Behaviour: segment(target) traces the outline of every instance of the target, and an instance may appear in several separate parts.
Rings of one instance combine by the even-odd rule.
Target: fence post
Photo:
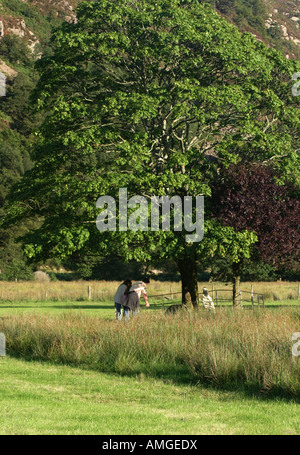
[[[217,290],[215,291],[216,293],[216,304],[218,307],[218,301]]]
[[[2,357],[6,356],[6,339],[4,334],[2,333],[0,333],[0,357]]]
[[[173,300],[173,287],[171,284],[170,290],[171,296],[171,300]]]
[[[88,300],[91,300],[92,298],[92,293],[91,286],[88,286]]]
[[[242,291],[240,291],[240,305],[242,308]]]
[[[253,285],[251,285],[251,299],[252,309],[254,309],[254,298]]]

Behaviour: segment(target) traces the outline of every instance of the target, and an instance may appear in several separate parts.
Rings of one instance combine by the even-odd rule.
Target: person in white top
[[[150,307],[147,297],[146,288],[147,284],[151,281],[147,278],[144,278],[143,281],[136,282],[132,285],[123,297],[123,303],[124,317],[127,322],[130,317],[130,313],[137,315],[139,314],[141,306],[140,305],[140,297],[142,294],[146,304],[146,307]]]
[[[143,281],[140,281],[133,284],[130,288],[129,292],[136,292],[138,296],[139,299],[141,296],[142,295],[146,305],[146,307],[150,307],[147,297],[146,287],[150,282],[149,278],[144,278]]]
[[[115,309],[115,315],[117,320],[122,320],[122,311],[123,297],[126,292],[130,287],[132,285],[132,281],[128,279],[126,279],[118,288],[114,297]]]
[[[203,288],[203,296],[202,300],[204,308],[213,311],[215,311],[215,307],[212,298],[209,296],[207,288]]]

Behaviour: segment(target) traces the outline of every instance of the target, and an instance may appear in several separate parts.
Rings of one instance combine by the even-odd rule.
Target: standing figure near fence
[[[207,288],[203,288],[203,296],[202,300],[204,308],[209,310],[211,311],[215,311],[215,307],[213,302],[212,297],[209,296]]]
[[[132,285],[132,281],[130,279],[126,279],[118,288],[114,297],[115,309],[115,315],[117,320],[121,321],[122,319],[122,312],[123,296],[128,293],[128,291]]]

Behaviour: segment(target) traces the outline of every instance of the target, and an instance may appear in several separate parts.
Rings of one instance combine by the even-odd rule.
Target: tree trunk
[[[198,291],[197,268],[197,263],[196,258],[191,257],[187,257],[183,259],[178,261],[177,260],[177,264],[180,272],[182,285],[182,303],[187,304],[191,302],[195,309],[198,305]]]
[[[240,306],[240,284],[241,278],[240,280],[242,262],[241,261],[237,263],[234,263],[232,267],[233,273],[233,307],[235,308],[239,308]]]

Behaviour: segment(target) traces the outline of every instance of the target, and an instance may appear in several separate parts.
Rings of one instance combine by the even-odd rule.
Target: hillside
[[[279,48],[284,49],[288,57],[300,59],[300,4],[299,0],[294,1],[268,0],[266,3],[266,8],[268,13],[268,17],[265,22],[268,34],[275,47],[278,42]],[[282,43],[279,43],[280,39]]]
[[[75,16],[74,11],[78,2],[77,0],[15,0],[2,0],[0,6],[0,38],[9,34],[13,34],[22,38],[26,43],[34,54],[38,55],[43,49],[49,40],[52,27],[60,24],[63,20],[70,21],[74,20]]]
[[[300,5],[298,0],[290,0],[286,1],[278,0],[199,0],[202,2],[207,1],[218,10],[221,15],[237,25],[240,29],[251,33],[268,44],[281,50],[289,58],[300,58]],[[0,4],[0,37],[9,34],[15,34],[24,40],[34,54],[39,55],[45,47],[50,37],[52,27],[58,25],[62,20],[74,21],[76,7],[81,0],[2,0]]]
[[[219,12],[222,15],[239,27],[241,31],[249,32],[269,45],[280,50],[289,58],[296,59],[300,59],[300,7],[299,0],[289,0],[285,1],[281,0],[210,0],[210,2]]]

